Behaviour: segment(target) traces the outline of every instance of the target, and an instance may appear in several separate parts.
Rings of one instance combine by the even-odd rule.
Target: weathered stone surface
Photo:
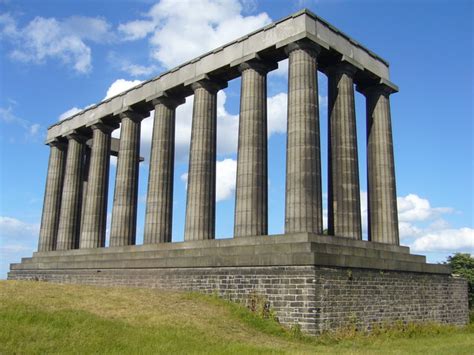
[[[262,53],[272,52],[276,57],[283,59],[285,45],[300,39],[305,39],[320,45],[323,49],[321,54],[330,58],[335,54],[341,55],[349,59],[365,69],[361,74],[362,79],[371,78],[375,76],[389,81],[389,69],[386,61],[308,10],[303,10],[266,26],[252,33],[213,50],[139,85],[116,96],[103,101],[75,115],[52,126],[48,130],[48,142],[84,125],[93,123],[99,118],[114,114],[134,105],[141,105],[150,97],[156,97],[161,93],[167,91],[180,90],[188,95],[192,93],[190,89],[191,84],[200,78],[212,72],[216,74],[220,80],[230,80],[239,76],[235,63],[239,64],[249,59],[255,58]]]
[[[295,43],[288,46],[289,58],[289,68],[287,149],[285,216],[285,233],[306,232],[322,234],[322,199],[319,122],[318,88],[317,75],[317,55],[320,48],[306,43]]]
[[[56,142],[50,144],[50,153],[43,208],[38,247],[38,252],[56,250],[56,245],[62,194],[66,158],[67,144]]]
[[[82,196],[83,182],[82,177],[84,153],[85,149],[85,138],[76,134],[68,135],[68,146],[64,181],[63,186],[60,217],[59,222],[56,250],[63,250],[78,248],[79,240]]]
[[[93,138],[89,168],[88,180],[86,194],[81,231],[80,244],[80,248],[96,248],[105,246],[105,241],[107,205],[109,177],[111,134],[114,128],[103,124],[97,124],[92,126]]]
[[[399,245],[399,237],[395,172],[389,95],[393,90],[385,85],[376,85],[363,90],[366,97],[367,127],[367,147],[368,191],[369,235],[369,240],[379,242]]]
[[[191,240],[214,239],[215,235],[215,200],[216,178],[216,146],[217,92],[222,86],[210,81],[205,80],[197,82],[193,85],[194,93],[193,114],[187,186],[187,193],[186,214],[184,240]]]
[[[136,236],[137,209],[138,187],[140,135],[141,122],[143,115],[128,111],[121,114],[121,129],[119,153],[117,167],[112,215],[110,241],[110,246],[132,245],[135,244]]]
[[[177,105],[184,102],[165,98],[160,98],[155,101],[155,113],[151,147],[147,196],[144,238],[144,244],[171,242],[172,236],[172,217],[173,195],[174,162],[175,140],[175,110]]]
[[[254,61],[240,65],[242,75],[241,86],[239,129],[237,168],[234,234],[235,237],[245,236],[264,235],[268,234],[268,216],[267,153],[267,86],[266,75],[271,67],[260,62]]]
[[[348,63],[340,63],[325,70],[328,76],[328,115],[329,119],[328,128],[328,228],[329,234],[357,239],[362,239],[360,196],[357,143],[353,76],[357,69]]]
[[[45,271],[37,270],[13,271],[9,273],[9,279],[26,280],[43,280],[62,283],[77,283],[107,286],[126,286],[193,291],[219,295],[230,300],[248,303],[252,297],[260,297],[267,302],[282,324],[289,327],[299,323],[304,332],[314,334],[355,323],[361,329],[369,328],[375,325],[398,321],[426,322],[431,321],[460,325],[465,325],[468,321],[467,284],[465,280],[446,275],[439,275],[390,271],[384,272],[369,269],[318,267],[314,266],[276,266],[274,267],[237,267],[133,269],[71,270],[55,270]]]

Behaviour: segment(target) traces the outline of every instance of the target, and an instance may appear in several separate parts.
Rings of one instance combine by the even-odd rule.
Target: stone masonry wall
[[[308,266],[270,267],[150,269],[80,270],[17,271],[9,273],[9,279],[24,280],[41,280],[60,283],[74,283],[107,286],[125,286],[194,291],[210,294],[214,293],[231,300],[246,303],[254,293],[265,297],[281,323],[287,326],[299,324],[304,332],[313,334],[355,323],[361,328],[370,328],[373,324],[396,321],[432,321],[462,325],[468,322],[467,285],[465,280],[443,275],[400,272],[388,272],[361,269],[327,268]]]

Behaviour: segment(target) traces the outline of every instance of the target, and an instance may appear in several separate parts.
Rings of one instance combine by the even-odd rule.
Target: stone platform
[[[444,265],[426,263],[424,256],[410,254],[407,247],[303,233],[299,234],[196,241],[147,245],[33,253],[33,258],[23,258],[21,263],[13,264],[7,278],[18,280],[40,280],[63,283],[77,283],[101,285],[119,285],[193,291],[218,294],[234,301],[247,302],[252,294],[262,295],[268,301],[281,323],[288,326],[298,323],[306,333],[313,334],[343,326],[350,322],[354,322],[364,329],[376,323],[395,321],[433,321],[462,325],[468,322],[467,285],[465,280],[451,276],[450,268]]]

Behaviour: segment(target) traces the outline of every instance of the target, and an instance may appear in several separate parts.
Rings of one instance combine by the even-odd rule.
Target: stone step
[[[324,243],[304,242],[297,243],[283,243],[264,245],[230,246],[224,246],[216,248],[175,249],[148,251],[144,251],[91,254],[69,255],[64,255],[63,251],[59,255],[51,256],[36,256],[33,258],[25,258],[21,261],[25,263],[44,262],[92,261],[99,260],[116,260],[121,258],[130,259],[163,258],[174,257],[208,256],[217,255],[239,255],[248,254],[252,255],[272,252],[277,254],[284,253],[290,253],[312,251],[323,253],[360,256],[374,258],[388,258],[399,260],[417,262],[425,262],[424,256],[374,249],[364,247],[368,244],[361,244],[357,247]]]
[[[314,242],[326,244],[332,244],[348,246],[357,247],[395,252],[409,254],[410,252],[409,247],[405,246],[401,246],[381,243],[365,241],[366,240],[357,240],[350,238],[330,236],[324,235],[308,234],[308,240]]]
[[[101,269],[135,269],[158,268],[189,268],[212,267],[278,266],[293,265],[306,265],[329,266],[403,271],[450,274],[450,268],[445,265],[389,259],[373,258],[350,255],[341,255],[313,252],[296,252],[285,254],[277,254],[273,253],[252,255],[224,255],[183,257],[136,259],[101,260],[89,261],[45,262],[37,262],[26,264],[11,264],[11,271],[40,270],[94,269],[100,272]]]
[[[319,243],[341,245],[397,252],[409,254],[409,248],[404,246],[400,246],[349,239],[350,238],[317,235],[305,233],[296,233],[284,235],[258,236],[210,240],[189,241],[155,244],[138,245],[117,247],[112,247],[89,249],[79,249],[63,251],[35,252],[32,256],[56,256],[60,254],[67,255],[98,254],[102,254],[124,252],[136,252],[201,248],[219,248],[229,246],[261,245],[276,244],[284,244],[313,241]]]

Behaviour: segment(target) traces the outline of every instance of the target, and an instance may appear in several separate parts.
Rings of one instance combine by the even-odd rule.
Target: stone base
[[[468,324],[467,281],[451,276],[449,268],[443,265],[426,264],[423,257],[410,254],[408,248],[339,238],[301,234],[283,236],[242,238],[225,240],[203,241],[97,249],[87,249],[41,253],[35,253],[34,258],[24,258],[21,264],[12,264],[8,278],[18,280],[41,280],[53,282],[143,287],[216,293],[233,301],[247,302],[252,294],[259,294],[267,300],[281,323],[287,326],[299,324],[303,331],[312,334],[341,327],[354,322],[361,328],[369,328],[375,324],[400,320],[407,322],[424,322],[431,321],[461,325]]]

